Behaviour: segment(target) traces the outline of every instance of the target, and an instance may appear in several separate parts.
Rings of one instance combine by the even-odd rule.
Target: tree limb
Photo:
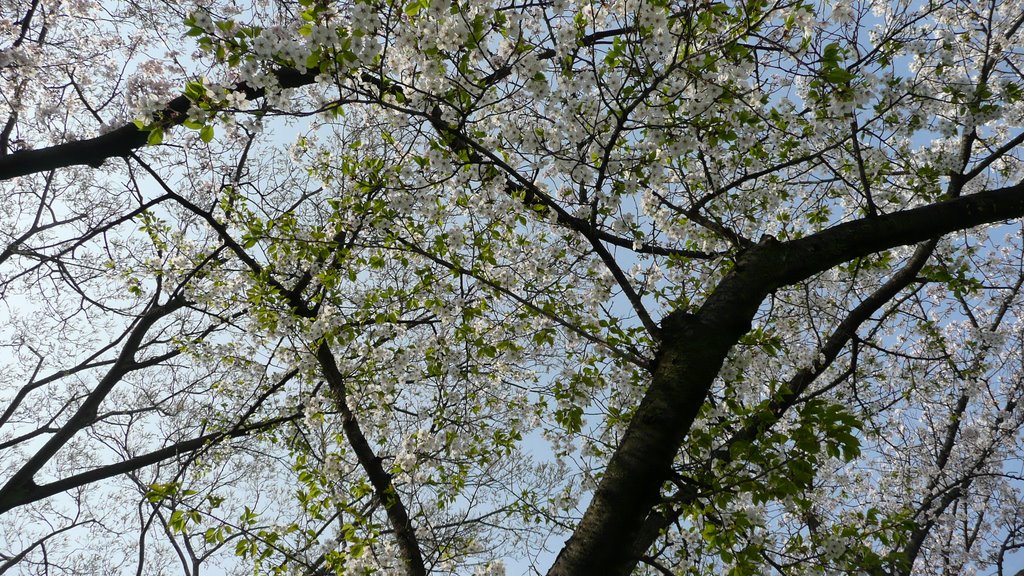
[[[661,485],[671,477],[671,465],[701,408],[728,352],[750,328],[752,320],[765,297],[775,289],[801,281],[848,260],[903,245],[927,241],[958,230],[1024,216],[1024,181],[1015,185],[913,209],[844,223],[800,239],[782,242],[769,237],[741,254],[734,266],[694,315],[679,309],[663,318],[660,347],[649,387],[609,463],[582,520],[548,572],[548,576],[596,574],[628,576],[639,561],[629,546],[621,546],[622,535],[637,534],[650,511],[660,500]]]

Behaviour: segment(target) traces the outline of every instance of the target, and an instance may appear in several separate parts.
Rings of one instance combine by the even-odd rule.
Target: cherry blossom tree
[[[0,5],[0,187],[0,300],[3,304],[0,437],[0,573],[37,574],[646,574],[1012,574],[1024,564],[1024,309],[1024,149],[1024,5],[1018,0],[792,0],[328,1],[7,0]]]

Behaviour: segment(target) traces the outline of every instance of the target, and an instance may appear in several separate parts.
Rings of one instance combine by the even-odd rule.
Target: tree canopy
[[[1024,7],[1020,0],[528,0],[191,0],[6,0],[0,4],[0,351],[0,574],[603,575],[1012,574],[1023,566],[1024,530],[1024,228]]]

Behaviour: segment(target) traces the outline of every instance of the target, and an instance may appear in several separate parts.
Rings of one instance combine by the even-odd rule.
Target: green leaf
[[[405,6],[405,14],[411,17],[416,15],[423,9],[429,7],[429,2],[422,0],[414,0]]]
[[[185,91],[185,96],[194,103],[204,99],[206,95],[206,88],[201,81],[191,81],[186,84]]]
[[[208,143],[212,141],[214,137],[214,129],[211,125],[206,125],[201,128],[200,133],[200,137],[202,141]]]
[[[183,511],[179,510],[172,511],[172,513],[168,522],[168,526],[171,531],[175,533],[183,532],[185,528],[185,515]]]
[[[146,494],[146,499],[151,503],[157,503],[177,493],[181,485],[177,483],[154,483],[149,486],[149,490]],[[141,289],[137,290],[141,293]]]

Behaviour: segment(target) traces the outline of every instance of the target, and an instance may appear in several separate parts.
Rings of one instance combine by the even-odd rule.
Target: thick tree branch
[[[0,513],[65,492],[130,472],[214,445],[230,439],[247,436],[272,429],[281,424],[301,419],[304,415],[300,412],[271,419],[246,426],[236,426],[227,431],[210,433],[163,447],[159,449],[115,463],[63,478],[57,481],[35,486],[30,491],[14,493],[10,498],[3,499]]]
[[[121,462],[97,468],[53,482],[39,486],[26,493],[22,493],[21,499],[3,503],[6,507],[1,512],[118,475],[126,473],[213,445],[226,440],[249,435],[274,428],[282,423],[292,421],[302,417],[302,412],[270,419],[250,424],[249,420],[271,396],[282,389],[286,383],[296,376],[298,371],[294,369],[285,373],[274,383],[261,393],[230,429],[206,434],[170,445],[152,452],[129,458]],[[149,361],[141,365],[150,365]]]
[[[729,449],[740,442],[751,441],[768,431],[799,399],[815,380],[836,360],[843,349],[854,337],[859,327],[901,291],[914,282],[917,275],[933,253],[937,242],[933,240],[920,245],[906,263],[885,282],[851,310],[819,348],[819,357],[812,365],[801,368],[780,388],[781,392],[769,402],[764,411],[754,415],[710,456],[718,462],[731,462],[733,452]],[[646,520],[633,545],[633,554],[643,556],[661,533],[679,515],[670,510],[665,512],[654,511]],[[678,491],[672,504],[677,508],[693,503],[698,498],[698,492],[686,485]],[[711,479],[697,479],[698,485]]]
[[[177,299],[161,305],[154,303],[137,321],[116,360],[94,389],[85,399],[71,418],[23,465],[11,477],[0,490],[0,513],[5,512],[16,506],[33,499],[40,489],[32,479],[76,433],[93,422],[97,413],[99,406],[123,377],[140,366],[135,360],[135,355],[142,346],[144,337],[156,322],[184,306],[186,302],[182,299]]]
[[[392,475],[384,468],[382,459],[378,457],[362,431],[358,421],[348,404],[346,384],[328,344],[324,342],[320,344],[317,350],[317,360],[334,396],[335,404],[341,414],[344,433],[360,464],[384,507],[395,536],[405,569],[407,576],[426,576],[427,572],[412,522],[392,480]]]
[[[600,573],[610,576],[630,574],[639,560],[629,547],[620,545],[623,535],[639,533],[647,516],[660,499],[661,486],[670,478],[672,464],[702,405],[729,350],[750,328],[752,320],[764,298],[778,287],[799,282],[848,260],[898,246],[927,241],[951,232],[1024,216],[1024,182],[1007,188],[984,192],[910,210],[840,224],[813,235],[784,243],[768,237],[740,255],[733,270],[722,280],[695,315],[678,309],[663,318],[660,350],[648,390],[610,461],[584,517],[549,571],[548,576],[578,576]]]
[[[69,142],[34,150],[24,150],[0,156],[0,181],[26,175],[79,165],[98,167],[111,158],[129,156],[133,151],[146,145],[149,133],[129,123],[103,135],[88,139]],[[182,124],[185,120],[192,103],[185,95],[170,100],[159,115],[165,128]],[[275,73],[282,88],[293,88],[313,84],[316,76],[315,72],[301,73],[294,69],[284,68]],[[243,82],[232,87],[232,91],[244,93],[247,98],[254,99],[264,95],[264,89],[254,89]]]

